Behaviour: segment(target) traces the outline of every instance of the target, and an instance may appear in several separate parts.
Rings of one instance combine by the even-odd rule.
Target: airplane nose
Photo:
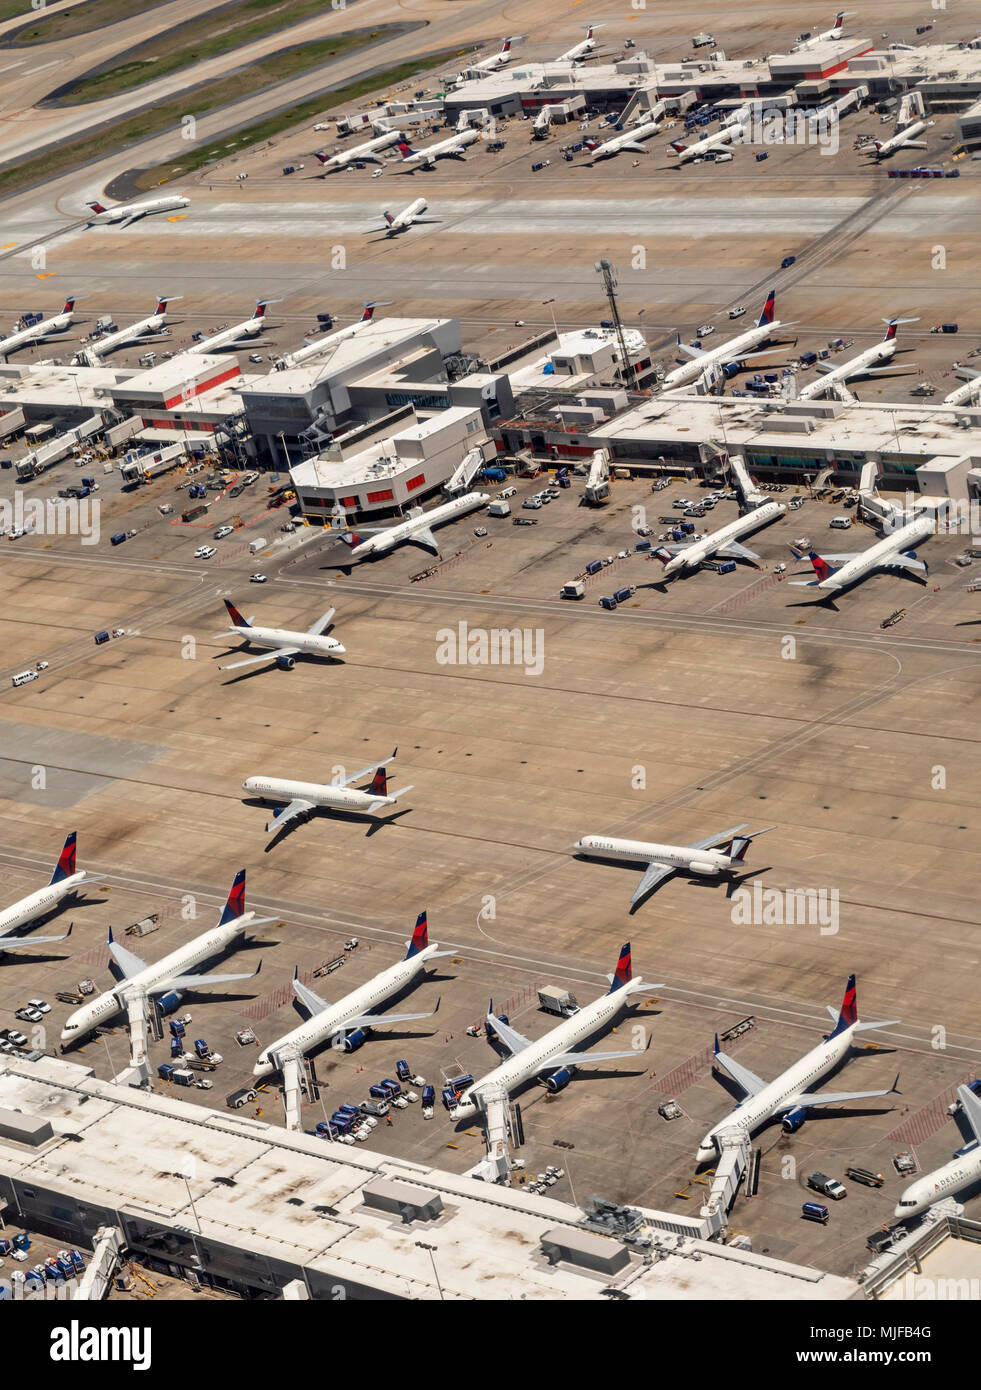
[[[701,1164],[713,1160],[716,1156],[716,1149],[714,1144],[710,1142],[703,1142],[699,1147],[696,1154],[696,1163]]]

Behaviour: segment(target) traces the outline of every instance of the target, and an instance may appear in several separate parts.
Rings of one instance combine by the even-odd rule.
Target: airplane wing
[[[508,1024],[503,1023],[496,1015],[489,1014],[488,1019],[492,1025],[494,1031],[508,1049],[512,1056],[530,1046],[530,1040]]]
[[[819,360],[816,364],[817,371],[824,373],[829,373],[837,369],[835,364],[831,361]]]
[[[622,150],[629,150],[639,152],[649,152],[646,145],[639,141],[629,141],[619,147]]]
[[[892,361],[881,367],[868,367],[862,370],[862,375],[869,376],[883,374],[887,375],[894,372],[917,370],[917,364],[904,361]]]
[[[976,1138],[981,1144],[981,1100],[968,1086],[962,1085],[958,1087],[958,1097],[961,1103],[963,1113]]]
[[[728,1072],[747,1096],[754,1096],[764,1089],[767,1083],[745,1066],[717,1050],[716,1043],[715,1061]]]
[[[692,358],[698,358],[704,355],[703,350],[694,347],[679,341],[676,344],[676,349],[685,352]]]
[[[258,975],[261,968],[261,962],[255,971],[242,973],[187,975],[177,976],[151,986],[147,990],[147,994],[155,994],[166,993],[172,990],[179,990],[235,981],[253,979]]]
[[[332,624],[332,620],[336,610],[333,606],[314,623],[307,631],[307,635],[323,635]]]
[[[899,554],[882,563],[881,568],[886,569],[925,572],[927,568],[925,562],[905,554]]]
[[[572,1066],[577,1067],[583,1065],[618,1059],[640,1058],[650,1048],[652,1039],[648,1037],[647,1045],[641,1052],[636,1049],[610,1051],[602,1052],[589,1051],[585,1052],[567,1052],[553,1057],[543,1064],[541,1070],[555,1066]]]
[[[654,862],[649,865],[631,899],[631,906],[635,905],[651,890],[675,871],[673,866]]]
[[[908,149],[924,149],[928,148],[928,142],[915,140],[911,140],[907,141],[904,141],[899,148]]]
[[[232,670],[264,662],[272,661],[281,656],[298,654],[300,649],[295,647],[280,648],[218,668],[223,671]]]
[[[413,533],[408,539],[414,543],[419,545],[429,550],[434,554],[439,554],[439,545],[430,528],[424,528]]]
[[[126,978],[130,978],[146,968],[146,962],[132,952],[110,938],[109,945],[110,952]]]
[[[65,940],[71,934],[72,928],[70,924],[68,932],[61,936],[46,936],[0,937],[0,953],[10,950],[28,946],[52,943]]]
[[[381,1024],[388,1024],[419,1020],[431,1018],[438,1012],[440,1001],[438,998],[435,1008],[431,1011],[426,1012],[382,1015],[368,1014],[347,1020],[344,1028],[357,1027],[365,1027],[372,1028]]]
[[[801,1106],[834,1105],[856,1100],[878,1098],[888,1095],[896,1091],[897,1077],[893,1087],[864,1092],[846,1092],[800,1093],[794,1098],[784,1102],[779,1108],[778,1114]]]
[[[134,214],[118,222],[119,230],[124,229],[137,219],[140,214]]]
[[[299,981],[295,976],[292,982],[294,993],[306,1007],[312,1015],[318,1014],[324,1011],[329,1007],[329,1003]]]
[[[295,799],[274,815],[272,820],[266,827],[267,833],[277,833],[294,820],[314,808],[314,803],[300,799]]]
[[[716,551],[716,555],[728,558],[748,560],[755,563],[759,561],[759,555],[736,541],[732,541]]]
[[[743,823],[705,839],[691,844],[685,847],[694,850],[704,850],[712,848],[725,841],[729,840],[741,831],[747,828],[749,823]]]
[[[348,787],[370,773],[372,774],[379,768],[394,760],[397,754],[397,746],[390,756],[377,759],[361,770],[348,776],[344,780],[331,784],[340,787]]]

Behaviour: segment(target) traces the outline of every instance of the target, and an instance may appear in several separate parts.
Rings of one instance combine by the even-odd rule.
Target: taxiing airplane
[[[333,1005],[299,982],[296,970],[292,981],[294,993],[310,1012],[308,1019],[262,1051],[254,1065],[253,1074],[257,1079],[279,1070],[287,1058],[306,1054],[324,1042],[332,1042],[343,1052],[350,1053],[361,1047],[375,1027],[430,1018],[439,1010],[439,999],[431,1012],[380,1015],[374,1011],[389,998],[411,984],[430,962],[454,952],[438,950],[438,943],[428,941],[427,913],[423,911],[418,918],[404,959],[387,968]]]
[[[907,148],[928,149],[928,142],[916,139],[926,128],[926,121],[913,121],[884,141],[874,141],[871,145],[877,161],[881,161],[899,150]],[[864,146],[859,152],[869,149],[869,146]]]
[[[638,886],[631,898],[631,909],[635,908],[656,887],[673,874],[680,871],[698,877],[737,876],[745,870],[744,857],[754,838],[775,828],[769,827],[746,835],[740,834],[747,827],[744,823],[693,844],[682,846],[589,835],[583,837],[572,847],[582,856],[610,861],[644,862],[648,865]]]
[[[705,537],[686,544],[667,544],[658,546],[654,553],[664,564],[663,576],[666,580],[677,573],[699,569],[703,562],[714,557],[755,562],[759,561],[759,555],[739,543],[739,537],[773,521],[787,510],[783,504],[770,501]]]
[[[88,344],[78,356],[89,359],[95,363],[117,348],[129,343],[158,335],[166,325],[167,309],[169,304],[182,296],[159,297],[154,313],[144,319]]]
[[[404,140],[403,134],[397,130],[384,130],[372,139],[329,156],[322,152],[316,152],[315,156],[322,166],[324,174],[343,169],[352,163],[365,161],[382,163],[380,152]],[[372,130],[380,129],[373,125]]]
[[[85,871],[76,871],[76,832],[71,832],[66,840],[48,886],[36,891],[0,912],[0,952],[28,946],[52,943],[66,939],[72,929],[60,936],[32,936],[16,937],[12,934],[19,928],[48,915],[67,898],[79,895],[86,885],[103,881],[104,875],[93,876]]]
[[[856,584],[875,571],[901,571],[928,575],[927,565],[918,558],[913,547],[934,534],[936,523],[933,516],[920,516],[887,535],[863,552],[820,555],[812,551],[808,555],[817,578],[809,580],[790,580],[793,585],[812,588],[831,593],[837,593]]]
[[[586,38],[556,58],[554,62],[569,62],[573,63],[582,61],[591,55],[599,43],[594,37],[594,30],[605,25],[599,24],[585,25]]]
[[[648,153],[648,149],[644,142],[659,131],[661,121],[656,119],[644,123],[628,131],[622,133],[599,145],[592,153],[592,163],[610,157],[625,150]]]
[[[438,158],[453,157],[464,160],[463,150],[475,142],[480,138],[480,131],[469,128],[457,132],[447,139],[417,151],[404,141],[398,147],[404,165],[421,165],[427,168],[432,168]]]
[[[278,917],[260,918],[244,907],[245,873],[243,868],[236,876],[217,926],[173,951],[154,964],[148,965],[131,951],[114,941],[110,927],[108,942],[110,950],[123,977],[114,987],[88,1002],[69,1016],[61,1033],[62,1042],[76,1041],[126,1008],[126,995],[134,992],[159,996],[175,995],[174,1008],[183,990],[255,978],[262,964],[253,972],[230,974],[192,974],[187,972],[203,962],[223,952],[235,938],[253,926],[278,921]]]
[[[894,1215],[901,1220],[907,1220],[928,1210],[933,1204],[981,1182],[981,1102],[974,1085],[960,1085],[957,1089],[960,1110],[975,1138],[957,1151],[950,1162],[918,1178],[904,1190],[894,1210]]]
[[[189,206],[190,199],[181,195],[169,195],[162,198],[108,208],[98,201],[93,201],[86,204],[92,211],[92,215],[87,218],[88,225],[119,224],[121,230],[136,220],[148,215],[172,211]]]
[[[611,1021],[628,1004],[632,995],[662,989],[662,984],[647,984],[639,977],[633,979],[630,944],[626,943],[621,949],[615,972],[608,976],[610,988],[606,994],[583,1006],[537,1041],[530,1040],[490,1011],[487,1016],[487,1025],[511,1055],[493,1070],[463,1090],[449,1116],[456,1121],[487,1111],[529,1081],[544,1074],[544,1084],[551,1093],[562,1091],[580,1067],[618,1059],[641,1059],[651,1042],[642,1050],[635,1049],[597,1052],[579,1050],[598,1029]]]
[[[489,494],[471,492],[429,510],[413,509],[407,519],[385,528],[360,528],[366,532],[374,530],[378,533],[363,541],[360,535],[349,531],[341,531],[341,540],[351,548],[351,560],[360,560],[384,553],[405,542],[417,544],[435,554],[439,554],[439,544],[433,533],[433,528],[486,505],[490,500]],[[344,524],[341,516],[336,516],[333,523]]]
[[[233,635],[243,637],[249,645],[266,649],[263,654],[221,666],[219,670],[228,671],[273,660],[280,669],[293,670],[296,656],[300,654],[333,658],[345,654],[345,648],[335,639],[326,635],[333,624],[332,620],[336,610],[332,607],[305,632],[254,626],[251,618],[246,620],[232,602],[225,598],[224,603],[234,627],[216,636],[222,637]]]
[[[456,81],[461,82],[465,81],[468,73],[490,73],[501,68],[509,63],[511,46],[514,41],[511,37],[503,39],[501,50],[479,61],[469,64],[465,70],[457,76]]]
[[[397,747],[388,759],[377,761],[358,771],[329,784],[321,784],[251,776],[243,784],[243,790],[264,801],[283,801],[287,803],[266,827],[268,833],[277,834],[294,819],[305,819],[318,807],[345,812],[373,815],[384,807],[396,804],[399,798],[412,789],[410,785],[390,794],[388,790],[386,764],[394,760],[397,754]],[[359,789],[352,785],[370,773],[374,774],[367,788]]]
[[[894,1026],[898,1020],[863,1023],[858,1021],[855,975],[849,975],[840,1013],[828,1005],[828,1011],[835,1023],[833,1031],[819,1044],[772,1082],[767,1083],[746,1067],[720,1051],[718,1037],[714,1045],[715,1060],[737,1083],[746,1098],[738,1103],[734,1110],[710,1130],[698,1147],[696,1161],[700,1164],[714,1161],[721,1155],[721,1139],[726,1131],[741,1131],[751,1135],[772,1118],[780,1116],[784,1132],[794,1133],[804,1124],[812,1107],[843,1104],[855,1100],[874,1099],[898,1093],[898,1074],[891,1088],[858,1092],[811,1092],[807,1088],[839,1065],[851,1051],[857,1033]]]
[[[258,300],[252,315],[249,319],[193,344],[185,352],[197,354],[215,352],[226,346],[256,337],[265,329],[265,311],[268,305],[280,301],[276,300]]]
[[[428,205],[425,198],[420,197],[407,206],[400,212],[395,215],[388,211],[382,213],[385,224],[384,230],[387,236],[392,236],[405,231],[415,224],[440,222],[442,219],[422,216]]]
[[[77,297],[67,297],[61,313],[16,332],[0,340],[0,357],[5,358],[20,347],[34,343],[50,334],[64,332],[73,322],[73,312]]]
[[[835,14],[833,26],[829,29],[815,34],[811,34],[807,39],[802,39],[791,48],[791,52],[798,52],[806,50],[828,40],[839,40],[844,36],[843,25],[844,18],[853,16],[858,12],[839,12]]]
[[[817,366],[822,375],[802,388],[797,396],[799,400],[813,399],[825,395],[838,383],[845,384],[854,378],[878,375],[895,369],[875,365],[879,363],[890,362],[897,350],[897,328],[899,324],[917,322],[918,318],[892,318],[883,320],[887,325],[887,331],[883,339],[837,367],[833,366],[827,361],[819,362]]]
[[[775,320],[775,290],[770,290],[756,326],[710,349],[699,349],[683,343],[678,334],[677,345],[679,351],[687,353],[693,360],[683,363],[669,372],[664,378],[663,388],[667,390],[687,384],[702,375],[709,366],[722,366],[732,362],[741,362],[750,357],[770,355],[781,349],[761,351],[761,345],[773,336],[776,331],[794,325]]]
[[[734,121],[691,145],[687,145],[681,141],[670,141],[668,148],[678,156],[678,164],[682,165],[700,157],[712,150],[734,143],[741,143],[744,137],[745,129],[742,121]]]

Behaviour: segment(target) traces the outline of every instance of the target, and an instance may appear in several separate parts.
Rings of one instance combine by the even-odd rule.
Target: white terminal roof
[[[977,48],[943,44],[923,44],[911,49],[878,49],[851,60],[848,69],[848,75],[860,78],[891,76],[912,86],[966,86],[972,90],[981,91],[981,47]]]
[[[143,1217],[162,1226],[200,1231],[200,1240],[274,1258],[335,1280],[347,1279],[396,1297],[422,1299],[597,1299],[608,1286],[645,1299],[846,1299],[856,1292],[854,1281],[661,1229],[666,1256],[645,1267],[635,1253],[624,1270],[610,1277],[564,1261],[550,1266],[540,1251],[542,1235],[563,1229],[581,1233],[579,1210],[560,1201],[486,1183],[356,1147],[343,1147],[256,1120],[100,1081],[84,1066],[47,1056],[35,1063],[5,1057],[0,1064],[0,1105],[48,1120],[56,1136],[36,1149],[0,1138],[0,1172],[24,1184],[77,1201]],[[380,1178],[411,1184],[441,1198],[442,1212],[436,1220],[408,1222],[364,1204],[365,1189]],[[437,1288],[429,1251],[416,1243],[433,1244],[441,1290]],[[684,1232],[686,1217],[662,1218]],[[317,1214],[315,1206],[332,1208],[335,1214]]]
[[[294,487],[314,488],[356,486],[396,478],[408,470],[417,471],[427,460],[425,442],[452,428],[453,424],[471,419],[475,414],[474,407],[466,406],[445,409],[407,425],[393,434],[376,441],[346,458],[334,458],[328,454],[291,466],[290,471]],[[401,441],[411,442],[408,450],[401,453],[399,447]]]
[[[324,334],[323,352],[307,359],[299,366],[269,373],[249,380],[250,389],[260,393],[288,394],[294,392],[304,395],[320,381],[336,377],[403,343],[414,347],[416,339],[421,335],[434,332],[453,321],[442,319],[375,318],[368,322],[356,333],[332,345],[328,341],[330,334]],[[314,336],[311,345],[318,341]]]
[[[586,328],[559,333],[558,343],[546,353],[524,366],[518,366],[509,370],[510,381],[515,394],[533,388],[556,389],[563,388],[568,389],[588,383],[593,376],[608,365],[610,352],[619,359],[619,347],[614,329]],[[628,353],[632,360],[644,353],[647,347],[643,334],[636,329],[624,329],[624,337]],[[556,359],[575,358],[583,358],[585,371],[571,374],[561,368],[547,372],[546,368]],[[601,349],[603,354],[597,366],[590,366],[589,362]]]
[[[0,405],[11,407],[23,403],[48,407],[53,410],[67,407],[90,406],[95,410],[111,405],[111,390],[136,375],[135,371],[109,367],[85,367],[59,366],[42,363],[20,366],[12,363],[0,368]]]

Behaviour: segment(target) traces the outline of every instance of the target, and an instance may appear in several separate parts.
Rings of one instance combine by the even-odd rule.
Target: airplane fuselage
[[[839,366],[803,387],[799,393],[798,399],[802,400],[816,398],[824,395],[835,382],[846,382],[859,375],[868,368],[892,359],[896,351],[898,341],[894,338],[875,344]]]
[[[288,630],[278,630],[255,626],[240,627],[235,626],[228,629],[229,634],[244,638],[252,645],[272,651],[282,647],[295,648],[305,654],[331,657],[343,654],[346,650],[341,643],[332,637]]]
[[[745,868],[743,862],[718,849],[695,850],[688,847],[598,836],[588,835],[577,841],[574,848],[584,855],[611,861],[656,863],[663,864],[701,876],[713,876]]]
[[[28,328],[8,336],[0,342],[0,357],[5,357],[22,346],[37,342],[49,335],[66,330],[73,322],[71,313],[63,313]]]
[[[429,511],[394,525],[354,546],[351,552],[351,559],[366,558],[374,554],[383,553],[408,540],[417,532],[429,529],[485,505],[490,499],[489,494],[469,493],[463,496],[438,506]]]
[[[732,360],[736,354],[747,354],[750,350],[759,347],[777,332],[783,326],[779,320],[772,323],[758,325],[714,348],[707,350],[689,362],[684,362],[667,374],[663,382],[663,388],[667,390],[687,383],[698,378],[710,364],[725,363]]]
[[[926,123],[922,121],[915,121],[885,141],[878,144],[874,151],[877,160],[881,160],[909,145],[913,141],[926,129]]]
[[[138,204],[124,205],[93,214],[86,220],[91,224],[111,224],[128,219],[181,208],[189,205],[189,198],[179,195],[144,202]]]
[[[687,547],[664,565],[664,577],[680,570],[696,568],[705,560],[714,555],[727,544],[782,515],[787,510],[783,504],[769,502]]]
[[[88,876],[85,871],[80,871],[57,882],[40,889],[0,912],[0,949],[2,949],[2,938],[17,928],[49,913],[71,894],[78,891]]]
[[[385,805],[396,805],[394,798],[360,790],[355,788],[260,777],[250,777],[243,784],[243,789],[265,801],[288,802],[298,800],[311,802],[314,806],[347,811],[369,811]]]
[[[938,1168],[920,1177],[902,1192],[893,1214],[901,1220],[907,1220],[927,1210],[935,1203],[981,1181],[981,1144]]]
[[[831,592],[843,589],[861,580],[895,555],[905,552],[934,533],[935,523],[930,517],[919,517],[875,543],[859,557],[846,563],[833,575],[822,581],[814,587]]]

